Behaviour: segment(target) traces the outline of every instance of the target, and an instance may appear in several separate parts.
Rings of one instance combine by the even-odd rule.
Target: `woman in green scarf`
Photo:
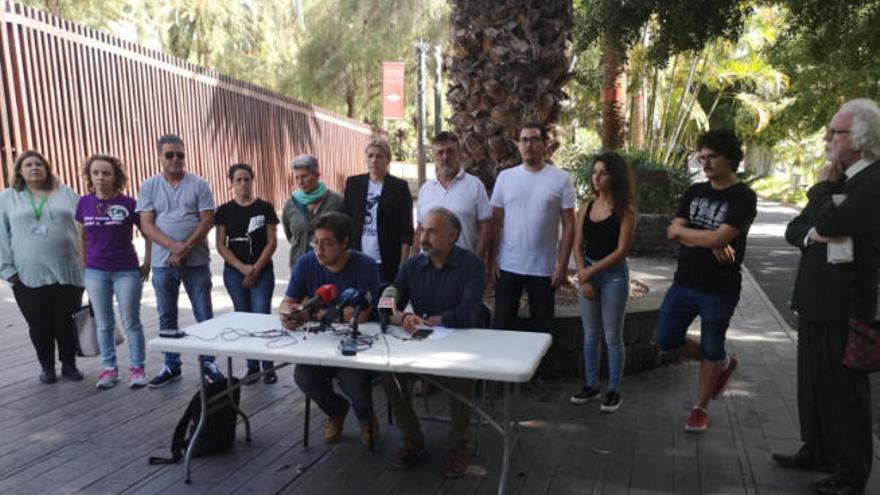
[[[291,270],[300,256],[311,249],[309,226],[311,219],[325,212],[344,212],[343,198],[339,194],[328,189],[320,179],[320,174],[318,161],[314,156],[307,154],[296,156],[291,165],[291,169],[298,187],[284,206],[282,214],[282,225],[286,236],[290,244],[290,264]]]

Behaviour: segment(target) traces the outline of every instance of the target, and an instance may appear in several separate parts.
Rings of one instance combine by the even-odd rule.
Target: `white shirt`
[[[497,178],[490,205],[504,210],[502,235],[497,262],[500,269],[519,274],[537,276],[551,276],[558,256],[559,227],[562,211],[575,208],[575,192],[572,181],[568,173],[548,163],[538,172],[529,171],[522,164],[501,172]]]
[[[367,193],[363,231],[361,241],[361,251],[381,264],[381,257],[378,238],[378,204],[383,188],[383,183],[377,183],[370,180]]]
[[[477,223],[490,220],[492,215],[485,186],[478,178],[460,169],[447,188],[437,179],[426,181],[420,188],[417,205],[417,218],[420,225],[424,223],[427,212],[434,207],[445,207],[454,213],[462,224],[462,231],[456,243],[459,247],[475,252],[478,238]]]

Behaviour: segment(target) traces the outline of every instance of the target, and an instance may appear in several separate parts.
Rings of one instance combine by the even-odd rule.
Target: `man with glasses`
[[[809,203],[787,227],[786,239],[802,251],[791,306],[798,312],[798,405],[802,446],[794,455],[773,454],[774,461],[784,468],[834,473],[815,484],[815,492],[823,494],[861,493],[870,475],[873,453],[870,391],[868,375],[851,371],[842,365],[851,320],[877,328],[878,323],[877,282],[880,263],[880,204],[877,200],[880,183],[880,111],[872,100],[859,99],[846,102],[833,117],[826,130],[825,154],[829,164],[817,173],[817,182],[808,192]]]
[[[152,257],[152,282],[156,296],[160,322],[160,335],[172,335],[178,331],[178,299],[181,282],[191,302],[195,319],[200,322],[212,318],[210,257],[206,237],[213,225],[215,205],[210,187],[204,179],[185,171],[186,155],[183,142],[178,135],[166,134],[158,140],[159,159],[162,165],[162,172],[147,179],[140,186],[136,209],[140,214],[142,231],[153,242]],[[158,388],[181,378],[181,361],[178,353],[165,353],[165,365],[149,383],[149,387]],[[199,356],[209,379],[216,381],[224,377],[214,363],[214,356]]]
[[[316,217],[310,224],[313,250],[301,256],[294,267],[287,289],[279,310],[282,325],[288,329],[294,329],[307,320],[308,314],[298,310],[302,301],[313,296],[318,288],[326,284],[335,285],[340,293],[351,287],[363,295],[369,293],[372,301],[378,301],[379,265],[369,256],[351,249],[352,223],[347,215],[335,212],[329,212]],[[297,364],[295,370],[295,381],[305,395],[315,401],[328,418],[324,425],[324,441],[330,444],[338,442],[342,434],[344,422],[349,409],[353,408],[359,422],[361,441],[368,446],[371,439],[378,436],[379,427],[372,405],[372,373],[364,370]],[[359,321],[365,321],[370,315],[370,305],[366,305],[358,315],[352,315],[352,307],[345,308],[342,316],[344,321],[350,321],[352,317],[357,317]],[[332,383],[333,378],[337,379],[342,390],[349,400],[334,391]],[[317,313],[319,318],[325,313],[323,309]]]
[[[737,178],[736,172],[743,157],[741,142],[731,129],[717,129],[701,135],[697,140],[698,159],[708,180],[689,186],[681,199],[678,211],[667,231],[669,239],[681,245],[673,284],[667,292],[661,307],[656,333],[657,344],[662,350],[677,352],[680,357],[701,362],[697,398],[685,426],[687,432],[704,432],[708,426],[707,402],[720,394],[737,366],[737,359],[725,353],[725,338],[729,323],[739,300],[741,285],[741,265],[744,259],[748,231],[756,215],[757,195]],[[701,331],[699,342],[686,337],[688,326],[700,315]]]
[[[515,321],[523,288],[528,294],[530,320],[528,330],[551,333],[554,321],[554,290],[565,280],[574,234],[574,222],[575,191],[569,173],[545,162],[548,134],[542,123],[531,122],[524,125],[520,132],[519,149],[523,159],[523,164],[502,171],[498,176],[490,202],[494,227],[492,254],[490,258],[489,281],[495,281],[495,316],[494,327],[498,329],[515,329]],[[539,369],[532,382],[536,400],[548,400]],[[564,229],[559,237],[560,221]]]
[[[417,229],[414,237],[415,241],[420,239],[427,212],[436,207],[443,207],[449,209],[456,215],[462,226],[456,245],[472,252],[484,260],[487,256],[491,231],[491,222],[492,214],[484,184],[475,176],[465,172],[460,163],[459,146],[458,138],[453,132],[443,131],[435,136],[432,143],[436,173],[436,178],[425,182],[420,188],[417,205]],[[420,246],[417,241],[413,243],[413,255],[418,255]]]

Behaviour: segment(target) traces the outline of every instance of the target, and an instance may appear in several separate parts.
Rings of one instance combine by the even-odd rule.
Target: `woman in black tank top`
[[[578,213],[575,231],[574,247],[584,339],[585,386],[581,390],[569,399],[573,404],[583,404],[600,396],[598,380],[603,334],[608,347],[609,382],[601,408],[602,412],[615,412],[622,403],[619,387],[624,365],[623,322],[629,291],[629,277],[626,256],[631,246],[637,213],[634,195],[634,182],[630,167],[618,153],[606,152],[595,156],[591,178],[589,202],[581,207]]]

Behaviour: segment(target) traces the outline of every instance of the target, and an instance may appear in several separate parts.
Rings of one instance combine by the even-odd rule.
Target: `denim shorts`
[[[712,293],[691,289],[674,282],[667,292],[661,307],[656,332],[656,343],[662,351],[671,351],[684,345],[687,329],[698,315],[701,320],[700,347],[701,356],[706,360],[714,362],[724,360],[726,356],[725,347],[726,332],[740,296],[739,292],[733,293]]]

